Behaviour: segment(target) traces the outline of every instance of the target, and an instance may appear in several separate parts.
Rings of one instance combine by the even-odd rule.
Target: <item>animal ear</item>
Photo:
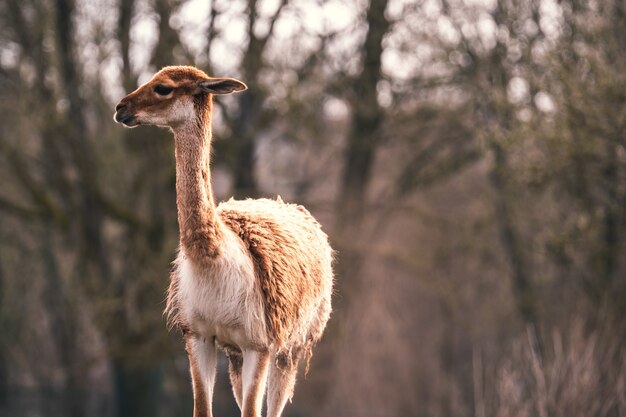
[[[220,95],[243,91],[247,89],[247,86],[242,82],[238,80],[231,78],[213,78],[205,80],[199,82],[198,86],[202,91],[213,94],[220,94]]]

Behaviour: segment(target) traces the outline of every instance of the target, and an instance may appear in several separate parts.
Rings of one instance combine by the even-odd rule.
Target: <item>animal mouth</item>
[[[125,114],[117,112],[115,115],[115,121],[129,127],[133,127],[138,125],[139,124],[137,120],[136,121],[136,116],[131,114]]]

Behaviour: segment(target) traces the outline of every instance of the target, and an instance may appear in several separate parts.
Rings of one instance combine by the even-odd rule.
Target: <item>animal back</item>
[[[236,201],[232,199],[218,206],[218,212],[223,222],[239,236],[247,247],[254,262],[264,303],[264,310],[269,337],[280,349],[300,343],[305,344],[309,335],[311,323],[325,293],[330,291],[330,287],[325,290],[325,281],[331,281],[328,285],[332,285],[332,271],[330,272],[331,252],[327,237],[322,231],[319,224],[304,207],[266,199]]]

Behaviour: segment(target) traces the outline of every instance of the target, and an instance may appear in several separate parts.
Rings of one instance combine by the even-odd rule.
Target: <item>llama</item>
[[[235,399],[244,417],[259,417],[267,385],[267,413],[269,417],[280,417],[286,403],[293,395],[298,363],[304,357],[308,366],[313,346],[320,339],[330,315],[333,280],[332,250],[319,224],[303,206],[267,199],[230,200],[215,206],[210,175],[212,96],[246,91],[246,84],[231,78],[212,78],[196,68],[187,66],[164,67],[149,81],[122,99],[116,107],[115,121],[127,127],[154,125],[171,128],[175,140],[176,184],[180,246],[171,276],[166,309],[169,324],[182,330],[189,359],[194,398],[194,417],[210,417],[218,347],[225,352],[229,361],[229,373]]]

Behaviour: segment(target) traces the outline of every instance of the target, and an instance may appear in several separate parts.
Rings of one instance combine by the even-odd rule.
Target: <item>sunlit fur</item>
[[[212,95],[243,91],[246,85],[234,79],[210,77],[194,67],[166,67],[145,84],[124,98],[116,108],[115,120],[131,128],[142,123],[171,127],[175,138],[177,204],[180,233],[180,249],[172,271],[166,311],[170,325],[183,329],[190,361],[194,395],[194,417],[211,416],[211,400],[215,375],[215,348],[222,347],[229,358],[229,368],[234,394],[243,416],[259,416],[266,378],[268,380],[268,416],[280,417],[286,401],[292,397],[298,361],[304,356],[309,358],[313,347],[321,336],[331,313],[332,273],[332,251],[318,222],[302,206],[266,199],[237,201],[232,199],[216,207],[212,195],[209,164],[210,160]],[[171,87],[172,91],[162,96],[154,90],[157,85]]]

